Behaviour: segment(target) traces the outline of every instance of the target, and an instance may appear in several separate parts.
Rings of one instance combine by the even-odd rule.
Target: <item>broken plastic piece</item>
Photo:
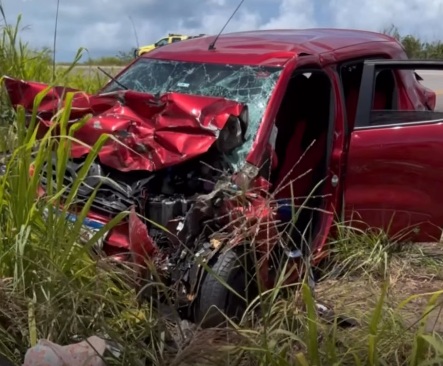
[[[44,366],[48,365],[55,366],[64,366],[68,365],[73,366],[105,366],[105,362],[103,361],[102,357],[107,347],[106,342],[102,339],[96,336],[92,336],[79,343],[62,346],[47,340],[41,340],[33,347],[29,349],[26,353],[23,366]]]

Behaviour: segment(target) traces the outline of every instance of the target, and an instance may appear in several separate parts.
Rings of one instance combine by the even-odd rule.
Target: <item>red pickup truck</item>
[[[97,184],[101,183],[84,229],[97,230],[121,211],[130,212],[127,219],[105,235],[102,248],[105,253],[125,259],[124,253],[130,250],[142,263],[147,256],[157,264],[160,275],[170,288],[176,290],[178,306],[184,315],[207,326],[216,324],[224,319],[212,306],[217,307],[233,317],[240,313],[259,285],[271,289],[283,267],[273,264],[273,258],[289,261],[287,282],[298,281],[300,264],[308,258],[315,262],[321,259],[327,237],[334,234],[334,222],[343,222],[370,230],[374,228],[383,230],[393,238],[402,233],[405,240],[420,241],[439,240],[443,224],[443,162],[443,113],[435,110],[436,94],[422,85],[416,70],[443,70],[443,62],[410,61],[400,43],[388,36],[364,31],[330,29],[268,30],[226,34],[219,37],[201,37],[157,49],[133,61],[95,95],[76,94],[72,119],[91,112],[92,118],[75,134],[79,140],[91,146],[103,133],[114,135],[100,152],[78,196],[87,198]],[[31,109],[35,95],[46,87],[42,84],[5,78],[5,82],[12,104]],[[48,127],[61,99],[60,88],[53,88],[40,107],[42,133]],[[74,178],[89,150],[85,145],[73,144],[70,163],[66,171],[66,182]],[[42,173],[42,191],[49,178]],[[75,212],[68,219],[75,220]]]

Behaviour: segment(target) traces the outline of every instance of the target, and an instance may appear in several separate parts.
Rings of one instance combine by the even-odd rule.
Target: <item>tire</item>
[[[242,316],[247,308],[248,300],[252,300],[257,294],[257,287],[252,274],[251,276],[252,261],[242,251],[228,250],[227,252],[219,254],[213,263],[210,267],[212,271],[206,271],[200,287],[199,293],[193,308],[194,322],[203,328],[216,327],[226,323],[227,318],[237,322]],[[243,299],[236,295],[226,284],[243,297]]]

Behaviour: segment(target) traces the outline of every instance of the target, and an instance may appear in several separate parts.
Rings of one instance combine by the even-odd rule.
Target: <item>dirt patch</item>
[[[389,284],[385,306],[386,310],[394,317],[407,329],[413,329],[418,327],[424,315],[428,315],[425,328],[427,332],[443,332],[443,295],[437,299],[433,307],[428,309],[429,302],[433,294],[439,291],[443,291],[443,245],[439,243],[427,243],[425,244],[409,246],[407,250],[394,254],[390,260],[386,277],[374,276],[367,274],[329,278],[319,283],[316,289],[316,297],[333,308],[339,314],[344,314],[361,319],[368,318],[374,310],[381,295],[383,285],[387,280]]]

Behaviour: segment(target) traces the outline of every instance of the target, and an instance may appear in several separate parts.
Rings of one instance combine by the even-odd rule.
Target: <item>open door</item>
[[[293,72],[278,113],[276,117],[276,126],[278,130],[275,146],[278,164],[274,182],[276,198],[280,201],[280,219],[285,222],[290,220],[294,211],[300,215],[291,229],[291,239],[304,256],[316,255],[322,248],[328,236],[335,214],[335,210],[341,198],[339,181],[340,173],[340,162],[344,141],[342,110],[336,107],[340,88],[333,72],[325,69],[302,65]]]
[[[354,128],[351,132],[346,170],[344,195],[345,219],[353,226],[382,229],[394,239],[420,241],[440,240],[443,223],[443,110],[436,99],[438,92],[430,90],[427,86],[434,86],[439,89],[439,79],[443,86],[443,62],[419,61],[367,60],[364,65]]]

